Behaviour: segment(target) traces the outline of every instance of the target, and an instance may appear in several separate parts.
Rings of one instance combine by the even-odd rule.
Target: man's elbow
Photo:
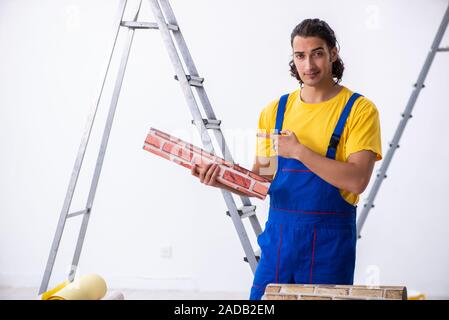
[[[355,181],[354,182],[350,188],[352,190],[349,190],[350,192],[355,194],[358,195],[362,194],[366,189],[368,185],[369,181],[369,179],[365,178],[360,178],[362,179],[358,179]]]

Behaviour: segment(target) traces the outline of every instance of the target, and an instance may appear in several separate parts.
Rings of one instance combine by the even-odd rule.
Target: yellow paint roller
[[[79,278],[71,283],[67,281],[60,284],[58,286],[42,295],[42,300],[99,300],[104,297],[107,291],[106,283],[103,278],[96,274],[87,274],[89,275],[84,275]]]
[[[49,300],[55,293],[59,291],[70,283],[68,280],[65,281],[59,284],[54,288],[42,294],[42,300]]]

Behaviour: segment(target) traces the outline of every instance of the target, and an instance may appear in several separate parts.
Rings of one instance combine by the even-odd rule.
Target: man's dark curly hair
[[[307,37],[316,37],[320,38],[325,41],[329,49],[329,51],[335,47],[338,43],[334,32],[326,22],[322,20],[316,18],[314,19],[305,19],[299,24],[295,27],[291,34],[291,45],[293,48],[293,40],[296,36]],[[332,75],[335,80],[335,84],[339,83],[343,77],[344,66],[343,62],[339,56],[338,56],[337,60],[333,63],[332,68]],[[298,73],[295,65],[293,59],[289,63],[291,76],[292,76],[298,80],[302,87],[303,83]]]

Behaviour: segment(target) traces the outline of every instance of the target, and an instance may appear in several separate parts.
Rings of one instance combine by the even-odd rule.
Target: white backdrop
[[[219,191],[203,186],[184,169],[141,150],[147,131],[152,126],[199,144],[198,136],[190,122],[191,118],[159,34],[154,30],[138,30],[135,35],[81,259],[79,274],[94,272],[106,278],[108,285],[135,288],[249,292],[252,276],[249,266],[242,261],[243,252]],[[24,1],[0,0],[0,286],[39,286],[88,113],[96,101],[114,35],[113,23],[118,1]],[[380,111],[384,156],[447,5],[446,0],[380,1],[239,1],[173,0],[172,5],[209,96],[237,163],[251,168],[255,143],[254,135],[260,111],[268,102],[298,86],[288,73],[291,29],[304,18],[318,17],[327,21],[337,34],[346,68],[343,84],[373,100]],[[449,57],[443,53],[437,55],[397,153],[359,241],[355,282],[359,284],[403,285],[436,297],[449,296],[449,257],[447,247],[449,240],[449,205],[446,199],[449,187],[447,138]],[[85,160],[85,167],[79,179],[79,188],[72,203],[72,212],[82,209],[85,203],[113,83],[113,76],[107,85]],[[80,221],[79,217],[68,221],[51,284],[62,281],[69,268]],[[264,202],[256,200],[261,225],[266,222],[268,199]],[[148,4],[144,1],[140,21],[153,21]],[[446,34],[442,43],[447,45],[449,38]],[[119,49],[112,67],[117,65]],[[361,199],[367,197],[369,187]]]

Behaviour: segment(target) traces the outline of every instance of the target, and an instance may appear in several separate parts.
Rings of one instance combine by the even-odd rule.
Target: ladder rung
[[[249,206],[243,206],[238,209],[239,216],[243,219],[254,215],[256,214],[255,209],[256,211],[256,207],[255,205],[251,205]],[[226,211],[226,213],[229,217],[230,216],[230,212],[228,211]]]
[[[257,261],[261,260],[260,259],[260,251],[259,249],[257,250],[256,250],[255,254],[254,252]],[[246,262],[248,262],[248,260],[246,256],[242,259]]]
[[[188,82],[191,86],[202,87],[203,87],[204,78],[198,77],[196,76],[186,75]],[[176,75],[174,76],[175,80],[178,80],[178,76]]]
[[[442,52],[444,52],[449,51],[449,47],[441,47],[443,48],[438,48],[437,51]]]
[[[220,129],[221,120],[211,119],[202,119],[204,124],[206,128],[207,129]],[[191,120],[192,124],[195,124],[195,120]]]
[[[122,26],[135,29],[158,29],[158,27],[157,23],[151,22],[147,22],[127,21],[123,21],[122,20],[121,25]],[[169,24],[167,24],[168,29],[174,31],[179,31],[179,27],[175,25]]]
[[[83,209],[85,210],[76,211],[78,212],[71,213],[67,215],[67,218],[71,218],[79,215],[85,214],[90,212],[90,209]]]

